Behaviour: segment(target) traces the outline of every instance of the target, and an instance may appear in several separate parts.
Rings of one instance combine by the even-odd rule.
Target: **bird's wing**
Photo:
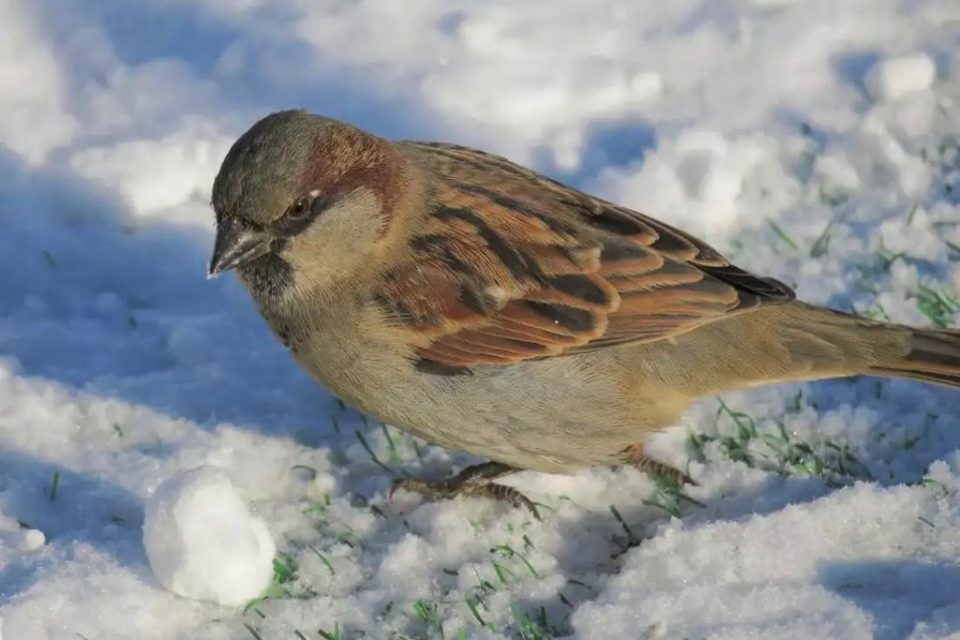
[[[699,239],[644,215],[579,192],[497,156],[462,147],[432,143],[407,143],[434,178],[430,182],[432,210],[411,240],[412,260],[391,272],[378,302],[397,320],[414,329],[418,367],[439,373],[462,373],[477,365],[503,365],[525,360],[575,353],[623,343],[664,339],[745,310],[793,300],[794,291],[777,280],[755,276],[736,267]]]

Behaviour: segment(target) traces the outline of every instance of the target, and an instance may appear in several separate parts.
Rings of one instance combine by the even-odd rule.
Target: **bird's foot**
[[[673,484],[679,487],[685,485],[697,486],[697,484],[688,474],[681,470],[654,460],[645,455],[642,445],[635,445],[626,450],[628,464],[658,480]]]
[[[540,517],[535,503],[515,488],[489,481],[517,470],[498,462],[487,462],[468,467],[447,480],[434,482],[413,478],[404,478],[394,481],[390,491],[390,497],[398,489],[421,494],[427,500],[446,500],[461,496],[486,498],[507,503],[516,507],[526,507],[539,521]]]

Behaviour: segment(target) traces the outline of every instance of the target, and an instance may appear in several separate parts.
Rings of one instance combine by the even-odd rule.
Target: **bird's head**
[[[208,272],[211,277],[235,268],[244,282],[259,293],[280,293],[292,286],[300,290],[326,286],[371,263],[386,237],[391,216],[398,211],[404,194],[409,192],[407,163],[393,144],[344,123],[301,111],[282,111],[264,117],[239,138],[230,149],[214,181],[212,203],[216,215],[217,234]]]

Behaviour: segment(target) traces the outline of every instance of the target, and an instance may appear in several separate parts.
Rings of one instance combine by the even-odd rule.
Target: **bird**
[[[215,178],[211,202],[217,226],[208,277],[234,269],[268,325],[302,368],[339,398],[363,412],[445,448],[466,451],[485,460],[443,480],[408,478],[396,484],[433,500],[476,495],[536,508],[518,489],[494,481],[519,469],[561,474],[599,465],[628,465],[680,483],[693,481],[685,471],[648,457],[643,446],[649,435],[677,423],[686,409],[699,398],[767,384],[862,375],[905,378],[960,387],[960,332],[886,323],[802,302],[786,283],[740,269],[704,241],[655,218],[578,190],[497,155],[455,144],[385,139],[342,121],[301,110],[276,111],[260,119],[231,146]]]

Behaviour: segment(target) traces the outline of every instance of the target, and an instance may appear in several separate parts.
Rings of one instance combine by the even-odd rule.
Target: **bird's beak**
[[[232,269],[263,256],[271,250],[272,237],[267,233],[235,218],[224,217],[218,225],[213,253],[208,268],[208,278],[214,277],[225,271]]]

